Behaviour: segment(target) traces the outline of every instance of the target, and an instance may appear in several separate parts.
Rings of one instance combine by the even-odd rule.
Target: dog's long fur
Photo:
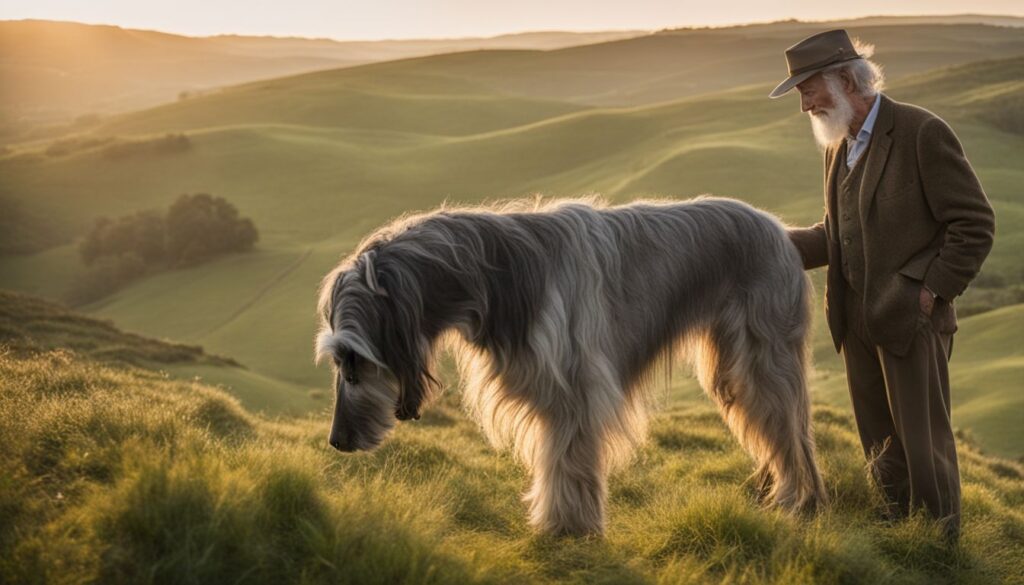
[[[317,341],[317,357],[331,356],[338,366],[336,412],[330,443],[343,450],[376,448],[398,419],[415,418],[438,384],[431,370],[442,339],[451,338],[464,383],[464,402],[495,446],[512,447],[533,476],[527,498],[534,527],[552,533],[596,533],[603,529],[607,474],[613,465],[623,462],[646,434],[645,381],[656,363],[681,347],[693,362],[702,386],[719,407],[727,425],[755,460],[763,496],[792,511],[824,503],[825,493],[815,462],[805,370],[805,342],[809,321],[809,286],[798,254],[777,219],[736,200],[704,197],[685,202],[645,202],[612,208],[595,199],[444,210],[399,220],[373,234],[323,280],[319,305],[323,325]]]

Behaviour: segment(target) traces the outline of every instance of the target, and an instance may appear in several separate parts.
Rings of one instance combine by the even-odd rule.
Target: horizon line
[[[199,35],[154,28],[139,28],[106,22],[90,22],[75,20],[58,20],[47,18],[0,18],[0,22],[36,22],[84,25],[154,33],[198,39],[215,39],[221,37],[240,37],[287,40],[327,41],[341,43],[372,43],[395,42],[475,40],[486,40],[504,37],[534,34],[576,34],[631,33],[649,34],[670,31],[705,30],[762,26],[784,23],[808,24],[855,21],[888,18],[910,19],[915,18],[929,19],[952,18],[1007,18],[1024,20],[1024,14],[968,12],[943,14],[880,14],[824,19],[805,19],[789,17],[772,20],[700,25],[682,25],[648,29],[640,28],[574,30],[564,29],[533,29],[479,36],[393,37],[366,39],[348,39],[331,37],[269,34],[249,34],[233,32]]]

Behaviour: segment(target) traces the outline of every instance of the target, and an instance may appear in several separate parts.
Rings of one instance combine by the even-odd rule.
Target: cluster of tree
[[[102,156],[108,159],[115,160],[131,157],[151,155],[162,155],[178,153],[188,151],[192,146],[191,142],[187,135],[179,133],[180,134],[167,134],[163,136],[149,139],[126,141],[118,141],[103,148]]]
[[[111,144],[116,140],[115,137],[107,136],[105,137],[73,137],[60,139],[55,141],[48,145],[44,152],[47,156],[54,157],[59,157],[94,148]]]
[[[101,155],[106,159],[115,160],[138,156],[155,155],[165,155],[188,151],[192,146],[191,141],[187,135],[182,133],[169,133],[162,136],[133,140],[127,140],[113,136],[75,136],[54,141],[43,152],[50,157],[61,157],[89,150],[100,148]]]
[[[79,246],[80,257],[89,268],[77,281],[68,300],[76,304],[95,301],[145,274],[165,269],[197,265],[222,254],[249,251],[258,239],[258,231],[251,220],[240,216],[236,207],[223,198],[204,194],[182,195],[164,212],[152,210],[142,211],[115,219],[99,218]]]

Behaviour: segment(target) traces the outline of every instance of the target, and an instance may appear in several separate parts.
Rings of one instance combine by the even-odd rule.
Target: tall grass
[[[326,445],[327,416],[272,420],[252,415],[220,391],[136,368],[103,365],[66,350],[28,354],[4,351],[0,360],[0,583],[456,583],[481,582],[852,583],[1012,582],[1024,579],[1024,470],[1018,463],[990,458],[963,444],[964,536],[959,548],[947,549],[933,525],[924,517],[889,526],[874,519],[875,493],[866,478],[851,420],[839,411],[819,406],[815,419],[825,477],[834,502],[826,512],[813,518],[795,518],[758,507],[744,481],[752,468],[709,405],[685,402],[658,417],[635,463],[611,479],[610,523],[605,538],[557,539],[531,534],[519,496],[528,480],[508,455],[493,453],[448,395],[417,424],[405,425],[377,452],[342,456]]]

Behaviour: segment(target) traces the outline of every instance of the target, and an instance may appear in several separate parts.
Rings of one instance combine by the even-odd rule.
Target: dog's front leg
[[[604,508],[607,490],[607,472],[601,456],[600,431],[566,416],[537,422],[537,441],[531,450],[530,465],[532,473],[532,486],[524,499],[529,503],[531,524],[537,529],[550,534],[567,535],[600,534],[604,526]]]

